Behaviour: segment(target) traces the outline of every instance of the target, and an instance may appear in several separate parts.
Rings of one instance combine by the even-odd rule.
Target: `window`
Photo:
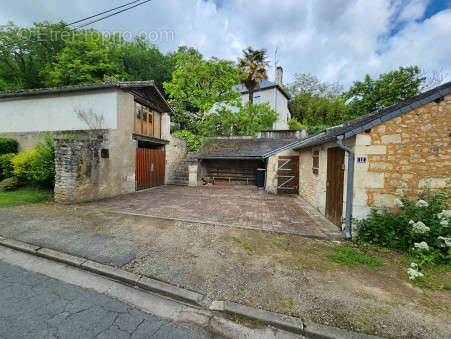
[[[259,95],[254,97],[254,102],[253,100],[254,104],[260,104],[261,102],[261,96]]]
[[[319,151],[313,151],[312,154],[312,170],[313,174],[318,174],[319,172]]]
[[[136,118],[139,119],[140,119],[141,115],[141,113],[140,109],[136,108]]]
[[[145,110],[143,113],[143,121],[147,121],[147,113]]]

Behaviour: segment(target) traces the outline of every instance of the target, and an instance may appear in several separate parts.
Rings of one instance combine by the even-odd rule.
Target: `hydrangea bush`
[[[418,199],[412,200],[404,198],[395,202],[398,208],[395,212],[388,209],[382,210],[373,210],[367,219],[358,222],[357,229],[359,234],[358,240],[404,251],[410,253],[415,259],[407,271],[411,281],[418,277],[422,277],[421,267],[426,264],[451,264],[451,210],[449,205],[450,197],[448,192],[433,193],[425,191]]]

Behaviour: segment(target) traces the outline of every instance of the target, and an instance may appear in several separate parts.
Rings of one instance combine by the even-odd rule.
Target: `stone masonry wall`
[[[180,163],[185,157],[188,151],[186,141],[182,139],[174,137],[170,135],[165,139],[171,141],[165,146],[166,154],[165,179],[165,185],[169,182],[174,175],[176,170]]]
[[[375,176],[376,183],[370,184],[367,177],[366,182],[367,206],[372,207],[393,207],[395,199],[404,195],[414,196],[425,189],[443,189],[451,179],[451,150],[450,146],[451,132],[451,94],[438,103],[433,102],[413,110],[373,128],[369,134],[363,133],[358,136],[373,151],[368,154],[368,174]]]
[[[60,139],[55,139],[55,171],[56,169],[54,194],[56,201],[64,203],[87,201],[92,200],[97,197],[99,188],[102,180],[100,173],[101,162],[100,153],[102,140],[88,141]]]

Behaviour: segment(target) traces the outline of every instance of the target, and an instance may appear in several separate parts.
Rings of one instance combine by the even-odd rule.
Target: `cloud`
[[[366,73],[376,75],[403,66],[417,64],[428,70],[441,69],[451,74],[451,24],[451,9],[440,7],[439,11],[425,15],[432,7],[434,0],[302,0],[261,0],[257,1],[239,0],[155,0],[149,3],[94,25],[97,29],[135,32],[157,30],[172,30],[175,34],[175,40],[158,42],[159,47],[165,51],[173,50],[183,44],[198,48],[206,57],[213,56],[234,60],[238,59],[244,47],[266,48],[273,64],[274,50],[278,49],[277,62],[284,67],[285,81],[289,83],[295,73],[309,72],[326,81],[338,81],[348,86],[355,80],[361,80]],[[9,19],[21,24],[30,24],[34,21],[50,20],[55,21],[62,19],[69,21],[88,16],[106,9],[123,4],[126,0],[109,0],[66,2],[54,0],[18,0],[0,5],[0,23],[6,23]]]

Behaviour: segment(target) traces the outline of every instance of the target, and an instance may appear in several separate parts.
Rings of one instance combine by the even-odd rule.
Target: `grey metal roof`
[[[274,82],[268,80],[262,79],[259,82],[259,87],[254,90],[256,92],[262,90],[269,89],[277,87],[283,94],[287,99],[290,99],[290,97],[281,86],[280,86]],[[242,84],[238,84],[233,87],[234,90],[239,91],[243,94],[248,93],[248,89],[243,85]]]
[[[64,93],[82,91],[116,88],[127,90],[128,89],[151,89],[153,95],[156,95],[167,111],[173,113],[172,109],[167,102],[152,80],[147,81],[139,81],[117,82],[108,82],[73,85],[60,87],[29,89],[22,89],[0,92],[0,99],[5,98],[22,97],[27,96],[40,95]]]
[[[281,149],[286,147],[291,148],[289,147],[300,139],[268,139],[264,138],[254,139],[244,138],[242,139],[219,139],[211,140],[201,148],[196,157],[199,159],[262,159],[266,158],[275,150]]]
[[[398,104],[387,107],[359,117],[343,124],[326,129],[316,134],[297,142],[293,148],[296,150],[311,147],[335,140],[336,140],[337,136],[343,135],[345,139],[370,129],[384,122],[399,116],[404,113],[408,112],[419,107],[429,103],[451,93],[451,82],[449,82],[404,101]]]

